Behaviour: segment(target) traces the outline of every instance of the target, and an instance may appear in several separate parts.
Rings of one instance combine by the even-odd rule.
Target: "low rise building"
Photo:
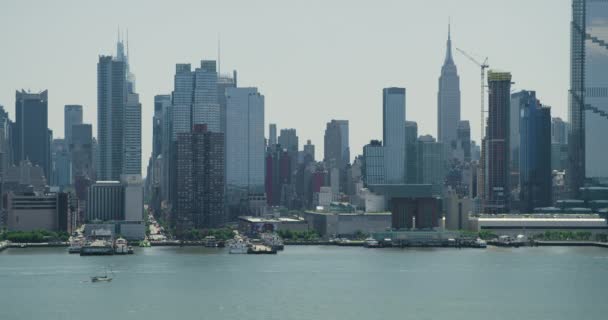
[[[608,232],[608,226],[606,218],[596,214],[498,214],[497,215],[485,214],[469,218],[469,227],[471,231],[479,232],[482,231],[490,231],[498,235],[505,235],[516,236],[520,234],[527,236],[544,233],[546,231],[567,231],[572,232],[587,231],[593,234]]]
[[[238,218],[239,222],[239,231],[247,235],[257,235],[258,233],[284,231],[293,231],[300,232],[309,230],[309,225],[305,219],[297,217],[262,217],[242,216]]]
[[[318,211],[305,211],[304,216],[310,229],[315,231],[323,237],[340,236],[351,236],[359,232],[367,234],[384,231],[391,228],[391,212],[381,212],[367,213],[358,211],[356,212],[345,212],[320,210]]]
[[[69,195],[65,193],[20,193],[18,194],[10,192],[6,195],[7,217],[7,226],[9,231],[30,231],[37,230],[60,231],[67,232],[68,228],[70,211],[69,200]]]

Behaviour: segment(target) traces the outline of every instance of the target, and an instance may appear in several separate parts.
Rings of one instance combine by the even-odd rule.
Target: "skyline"
[[[95,15],[79,2],[64,1],[60,3],[31,5],[32,1],[4,3],[0,15],[0,39],[6,44],[0,69],[5,70],[0,77],[0,101],[14,120],[15,90],[49,90],[49,124],[55,138],[63,137],[63,107],[67,104],[82,104],[84,109],[84,122],[93,124],[93,132],[97,132],[96,115],[96,63],[99,55],[114,54],[117,26],[129,30],[130,69],[137,77],[136,85],[142,105],[142,160],[144,169],[152,146],[152,119],[154,95],[171,93],[175,63],[199,64],[200,60],[217,59],[217,37],[221,36],[221,73],[238,70],[240,87],[257,87],[266,97],[265,137],[269,123],[277,123],[278,129],[295,128],[302,142],[311,139],[320,158],[325,124],[332,119],[349,119],[351,158],[362,153],[362,147],[372,139],[381,139],[382,88],[395,86],[407,89],[407,120],[418,122],[419,135],[430,134],[436,137],[436,109],[437,81],[445,55],[448,17],[451,17],[453,49],[460,48],[480,59],[487,55],[492,69],[508,70],[513,74],[514,90],[535,90],[542,101],[552,107],[552,115],[566,120],[567,109],[570,2],[563,0],[557,5],[552,1],[538,1],[530,4],[522,0],[508,3],[473,1],[465,8],[447,1],[434,1],[442,5],[427,6],[389,1],[370,8],[349,2],[349,11],[344,13],[336,3],[327,6],[317,2],[310,7],[298,3],[290,5],[272,1],[263,9],[243,1],[235,11],[231,4],[210,4],[218,14],[191,20],[196,9],[171,18],[173,11],[185,6],[189,1],[158,5],[147,10],[145,17],[137,17],[137,9],[143,2],[121,3],[122,11],[109,15],[119,2],[95,10]],[[471,121],[472,139],[479,141],[479,69],[457,52],[452,52],[460,76],[462,100],[462,119]],[[543,23],[537,23],[535,13],[549,5],[556,9],[554,15],[543,17]],[[18,21],[26,7],[34,24],[22,25]],[[311,17],[320,23],[307,28],[299,23]],[[421,38],[417,32],[421,26],[428,29],[428,35]],[[490,23],[504,24],[506,28],[489,28]],[[480,15],[488,12],[502,12],[502,16]],[[19,33],[10,32],[13,25],[20,25]],[[153,24],[163,17],[166,24]],[[197,6],[205,11],[207,3]],[[79,18],[91,23],[81,24]],[[412,51],[412,44],[420,47]],[[371,68],[357,68],[362,64]]]

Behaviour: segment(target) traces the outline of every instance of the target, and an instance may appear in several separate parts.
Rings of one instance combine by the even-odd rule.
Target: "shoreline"
[[[535,241],[532,243],[526,243],[520,247],[544,247],[551,246],[574,247],[591,247],[608,248],[608,243],[591,241]],[[55,243],[13,243],[5,241],[0,243],[0,252],[10,248],[22,249],[27,248],[48,248],[69,247],[69,243],[65,242]],[[284,246],[324,246],[347,247],[364,247],[364,242],[359,242],[355,241],[347,243],[338,243],[326,241],[306,242],[308,241],[285,242]],[[151,242],[151,247],[205,247],[205,245],[200,243],[153,242]],[[443,248],[459,248],[455,246],[406,246],[412,248],[428,248],[432,247]],[[498,247],[488,243],[488,247]],[[468,248],[468,246],[461,246],[460,248]],[[381,248],[373,248],[376,249],[383,249]]]

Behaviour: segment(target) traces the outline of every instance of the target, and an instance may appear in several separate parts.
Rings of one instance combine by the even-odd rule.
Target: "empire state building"
[[[448,25],[448,35],[446,55],[439,79],[437,114],[438,141],[444,143],[447,147],[456,142],[457,138],[457,128],[460,121],[460,89],[458,72],[452,57],[451,42],[450,28]]]

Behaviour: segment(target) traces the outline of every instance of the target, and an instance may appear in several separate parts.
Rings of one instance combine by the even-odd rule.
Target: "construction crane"
[[[484,86],[485,74],[485,69],[489,68],[487,56],[482,63],[479,62],[474,58],[464,51],[459,48],[455,49],[462,54],[478,66],[481,70],[481,110],[480,115],[481,113],[480,132],[480,142],[481,144],[484,137],[484,122],[485,118],[484,111],[485,107],[484,100],[484,92],[485,84]]]

